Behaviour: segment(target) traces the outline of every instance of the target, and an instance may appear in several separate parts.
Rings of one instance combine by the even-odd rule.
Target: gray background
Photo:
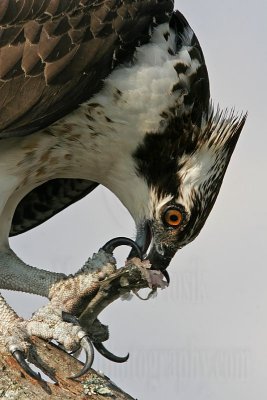
[[[222,2],[209,0],[198,1],[188,0],[176,2],[176,6],[185,14],[198,36],[203,48],[210,75],[212,96],[215,103],[249,112],[249,117],[225,178],[222,190],[212,213],[199,238],[177,254],[170,267],[171,287],[159,293],[156,299],[145,302],[135,299],[129,302],[118,301],[103,314],[102,321],[110,325],[111,338],[107,347],[121,356],[130,351],[131,357],[126,365],[115,365],[98,357],[94,366],[107,374],[119,385],[138,399],[160,399],[164,397],[183,400],[267,399],[267,368],[266,219],[266,126],[267,6],[264,0],[252,1],[226,0]],[[12,247],[29,264],[69,273],[76,271],[86,258],[99,248],[107,240],[118,235],[127,235],[134,238],[134,225],[127,212],[114,196],[105,189],[97,189],[93,194],[63,212],[52,220],[33,231],[11,240]],[[28,317],[44,300],[35,296],[5,292],[9,301],[21,315]]]

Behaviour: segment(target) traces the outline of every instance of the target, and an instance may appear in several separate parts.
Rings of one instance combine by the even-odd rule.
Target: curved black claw
[[[33,371],[27,362],[26,362],[24,353],[20,350],[16,350],[12,352],[12,354],[13,356],[24,371],[30,376],[35,379],[39,381],[43,381],[42,380],[40,373],[37,373]]]
[[[170,283],[170,277],[167,271],[168,270],[165,270],[161,271],[165,278],[168,284]]]
[[[94,357],[94,349],[92,344],[88,336],[84,336],[81,340],[80,342],[81,346],[85,351],[86,355],[86,360],[84,365],[80,372],[75,375],[70,377],[71,379],[75,379],[80,377],[87,373],[90,369],[93,363]]]
[[[132,247],[135,251],[135,252],[140,259],[143,259],[143,256],[141,248],[137,245],[138,244],[129,238],[125,237],[116,237],[118,238],[114,238],[107,242],[102,248],[105,252],[112,254],[116,247],[123,246],[121,245],[126,245]]]
[[[78,318],[70,313],[63,311],[62,312],[62,319],[64,322],[73,323],[71,324],[76,325],[80,326],[80,324]]]
[[[129,357],[129,352],[126,356],[122,357],[117,356],[107,350],[101,342],[93,342],[93,344],[96,350],[103,356],[111,361],[118,363],[122,363],[127,361]]]
[[[79,349],[80,347],[85,350],[86,356],[86,360],[84,365],[82,369],[79,373],[69,378],[74,379],[81,377],[82,376],[89,371],[93,363],[94,357],[94,349],[89,337],[85,336],[80,340],[80,344]],[[67,322],[80,326],[80,324],[78,318],[68,312],[62,311],[62,318],[64,322]],[[77,349],[72,352],[73,353],[77,351]]]

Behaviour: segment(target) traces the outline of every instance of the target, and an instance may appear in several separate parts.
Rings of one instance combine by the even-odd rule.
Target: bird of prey
[[[50,298],[50,305],[33,320],[23,321],[0,296],[0,323],[1,341],[31,375],[36,376],[25,361],[32,334],[57,340],[70,350],[80,341],[87,348],[89,341],[83,329],[75,324],[75,318],[67,317],[60,304],[53,302],[54,287],[59,283],[67,288],[68,280],[65,275],[46,271],[27,265],[9,247],[9,236],[20,234],[42,223],[92,191],[99,183],[111,190],[127,208],[136,223],[136,245],[132,255],[140,248],[141,256],[146,253],[152,269],[165,271],[176,252],[195,238],[203,226],[216,200],[229,162],[247,116],[236,116],[233,111],[222,111],[213,107],[210,98],[208,74],[203,54],[196,35],[181,13],[173,10],[173,0],[2,0],[0,6],[0,288],[37,294]]]

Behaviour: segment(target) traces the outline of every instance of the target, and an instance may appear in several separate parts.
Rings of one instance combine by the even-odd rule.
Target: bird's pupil
[[[177,221],[178,220],[178,216],[176,215],[171,215],[170,219],[173,221]]]

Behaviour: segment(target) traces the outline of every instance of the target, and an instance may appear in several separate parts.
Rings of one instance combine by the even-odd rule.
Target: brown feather
[[[172,10],[173,4],[172,0],[159,1],[153,0],[128,1],[124,0],[98,0],[93,2],[89,0],[2,0],[0,6],[0,123],[0,138],[29,134],[47,126],[76,108],[82,102],[88,99],[101,87],[102,81],[119,63],[131,60],[136,45],[148,42],[150,28],[158,21],[168,20],[168,15]]]

